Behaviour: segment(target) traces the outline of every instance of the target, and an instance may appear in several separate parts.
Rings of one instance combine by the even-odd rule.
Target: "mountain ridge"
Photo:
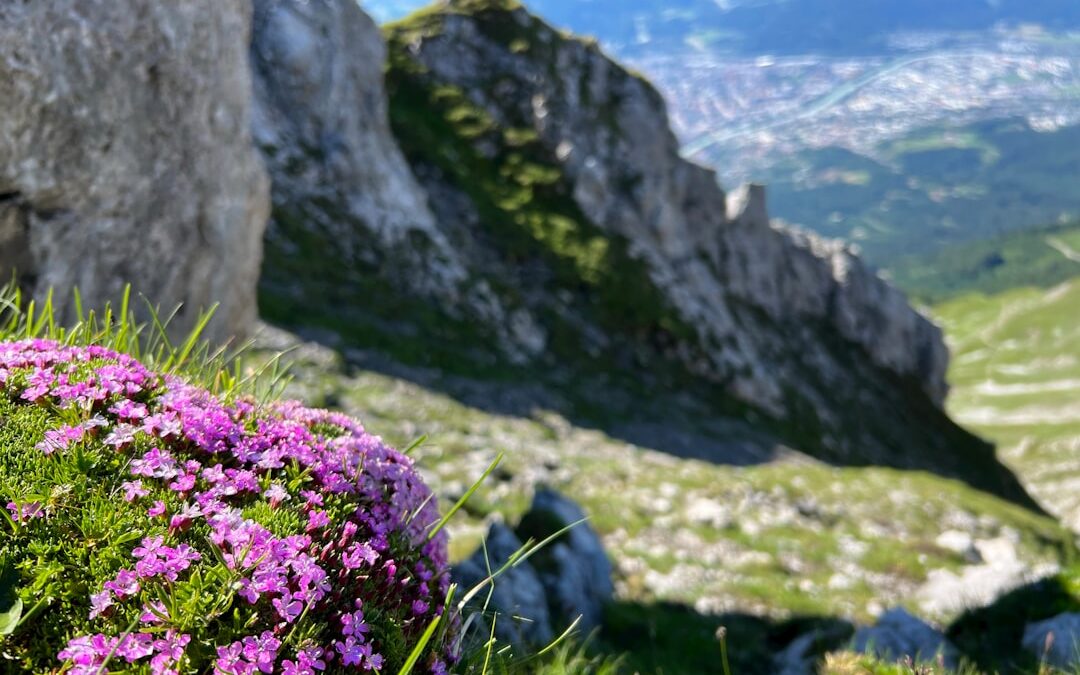
[[[937,469],[1032,504],[985,444],[962,431],[940,412],[947,358],[939,331],[861,263],[848,247],[770,224],[761,187],[723,193],[711,172],[681,159],[660,95],[648,83],[609,60],[592,41],[570,38],[508,0],[458,0],[436,6],[387,27],[389,123],[436,220],[440,244],[415,228],[410,235],[413,250],[445,250],[465,264],[460,286],[435,284],[437,296],[403,291],[424,284],[425,264],[409,251],[404,256],[368,239],[370,225],[355,217],[353,239],[332,241],[315,236],[310,251],[365,249],[375,256],[331,292],[341,306],[361,297],[370,305],[345,321],[340,312],[322,313],[296,278],[274,287],[274,265],[268,265],[263,307],[275,321],[306,320],[347,334],[359,330],[368,344],[432,366],[475,359],[483,370],[525,366],[513,376],[568,381],[569,371],[609,383],[613,372],[631,389],[694,396],[733,417],[758,416],[778,439],[833,461]],[[303,193],[278,199],[272,231],[281,226],[283,210],[313,204]],[[433,331],[444,336],[430,353],[422,336]],[[330,217],[344,209],[323,200],[319,208]],[[305,158],[312,167],[325,162],[319,151]],[[370,79],[367,90],[377,97],[383,84]],[[485,301],[477,306],[469,297],[482,288]],[[394,271],[409,270],[410,279],[395,282]],[[270,243],[267,260],[285,259]],[[382,299],[397,297],[381,309],[367,310]],[[404,328],[403,316],[423,316]],[[287,3],[267,5],[292,13]],[[263,147],[273,158],[282,150]]]

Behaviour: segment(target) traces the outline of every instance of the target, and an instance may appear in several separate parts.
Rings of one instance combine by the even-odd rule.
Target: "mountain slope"
[[[999,444],[1001,456],[1046,508],[1061,518],[1073,529],[1080,527],[1080,502],[1074,489],[1080,477],[1080,340],[1080,226],[1073,224],[1039,228],[946,248],[933,256],[904,259],[894,272],[897,282],[924,301],[936,303],[930,311],[945,330],[953,356],[948,377],[952,387],[947,407],[956,420]]]
[[[588,353],[627,369],[672,367],[695,376],[690,384],[660,379],[655,391],[676,386],[756,408],[784,441],[830,460],[936,470],[1025,501],[1010,475],[993,461],[991,449],[953,425],[934,405],[945,393],[940,374],[946,359],[938,330],[908,307],[902,296],[876,277],[842,246],[770,225],[761,188],[750,187],[726,198],[710,172],[681,159],[659,95],[645,82],[615,65],[592,43],[567,38],[511,1],[457,0],[386,27],[390,57],[388,85],[392,126],[449,239],[476,261],[479,274],[498,280],[548,333],[548,353],[566,359]]]
[[[1076,486],[1080,480],[1080,318],[1080,274],[1070,280],[1050,289],[1024,288],[990,296],[968,295],[936,307],[934,313],[945,325],[957,358],[949,374],[955,388],[948,407],[957,420],[1000,444],[1003,459],[1011,466],[1045,507],[1074,529],[1080,529],[1080,499]]]
[[[1050,288],[1080,275],[1080,224],[1067,224],[1033,229],[949,247],[929,256],[900,259],[890,271],[895,283],[913,296],[925,302],[936,303],[970,293],[992,295],[1027,286]]]
[[[407,371],[394,376],[371,371],[320,345],[300,343],[279,331],[264,332],[265,357],[287,348],[293,365],[289,394],[318,405],[329,404],[362,418],[367,429],[402,447],[424,432],[429,440],[411,453],[446,507],[451,506],[501,451],[506,459],[450,523],[452,557],[459,561],[473,553],[492,520],[515,522],[528,507],[536,485],[550,485],[579,501],[602,538],[616,570],[616,597],[593,647],[624,656],[624,672],[684,674],[721,673],[714,631],[726,626],[733,673],[779,673],[775,660],[797,637],[818,633],[812,655],[849,644],[854,623],[870,623],[881,610],[899,605],[938,621],[949,621],[957,608],[941,610],[942,593],[964,599],[964,607],[982,598],[989,583],[1018,584],[1036,573],[1050,571],[1066,557],[1058,523],[994,496],[931,474],[878,468],[836,468],[796,454],[762,466],[729,466],[678,457],[624,441],[543,409],[528,415],[499,414],[417,384]],[[977,555],[940,544],[967,537],[990,550],[1015,551],[1015,560],[1002,568],[987,568]],[[488,385],[485,398],[500,395],[500,388]]]

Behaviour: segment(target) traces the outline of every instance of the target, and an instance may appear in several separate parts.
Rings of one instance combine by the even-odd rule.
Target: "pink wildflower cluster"
[[[62,456],[81,443],[97,443],[131,458],[115,499],[143,508],[155,526],[133,545],[130,561],[89,596],[89,618],[102,623],[103,632],[76,637],[58,654],[73,675],[88,675],[131,664],[148,665],[153,675],[164,675],[205,668],[229,675],[282,672],[292,675],[312,675],[325,669],[368,671],[383,669],[387,659],[368,622],[369,615],[397,628],[408,644],[440,613],[449,582],[445,533],[429,536],[438,516],[435,501],[409,460],[349,417],[288,402],[262,408],[246,398],[229,403],[176,377],[156,375],[131,357],[96,346],[70,347],[43,339],[0,344],[0,388],[14,402],[55,407],[67,423],[47,432],[36,448],[47,456]],[[201,567],[222,566],[233,576],[219,614],[230,621],[237,607],[247,612],[246,635],[221,645],[208,625],[200,635],[191,620],[171,615],[161,597]],[[262,503],[264,508],[294,510],[300,524],[293,533],[274,532],[245,513]],[[28,522],[43,515],[39,504],[6,505],[14,520]],[[112,619],[129,604],[138,614],[136,630],[128,631]],[[444,673],[450,651],[443,646],[427,658],[428,669]],[[195,664],[187,649],[194,639],[210,662]]]

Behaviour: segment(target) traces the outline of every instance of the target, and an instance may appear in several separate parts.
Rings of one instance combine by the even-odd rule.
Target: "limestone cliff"
[[[261,104],[255,127],[275,179],[275,213],[264,305],[274,320],[323,324],[362,343],[429,365],[519,363],[541,380],[580,383],[589,371],[636,380],[644,397],[698,396],[744,418],[764,414],[763,426],[782,441],[831,460],[936,470],[1022,500],[1027,497],[986,445],[957,428],[941,410],[948,357],[940,331],[844,246],[770,223],[762,187],[749,186],[726,196],[710,171],[680,158],[661,97],[647,82],[610,61],[594,43],[564,36],[511,0],[450,0],[388,27],[386,91],[376,65],[385,53],[368,19],[346,0],[299,2],[265,0],[257,4],[254,50]]]
[[[515,317],[507,316],[484,279],[469,279],[466,261],[451,247],[429,208],[427,195],[417,183],[390,131],[382,78],[387,50],[376,26],[354,1],[338,0],[256,0],[251,58],[255,76],[254,136],[273,177],[273,214],[268,233],[268,258],[262,282],[279,301],[309,306],[311,293],[327,296],[364,286],[366,303],[381,302],[397,307],[401,295],[436,304],[454,316],[467,306],[473,316],[494,328],[509,357],[519,361],[534,355],[523,342],[513,339]],[[332,264],[314,280],[307,274],[319,259]]]
[[[68,302],[76,285],[88,307],[117,298],[126,282],[167,312],[183,302],[175,324],[177,334],[191,326],[199,311],[220,302],[220,310],[208,336],[217,340],[246,331],[256,316],[255,290],[268,207],[268,183],[251,141],[251,81],[246,48],[252,18],[248,0],[197,0],[163,3],[150,0],[54,0],[0,4],[0,265],[6,277],[16,269],[21,282],[40,298],[51,286],[59,302]]]

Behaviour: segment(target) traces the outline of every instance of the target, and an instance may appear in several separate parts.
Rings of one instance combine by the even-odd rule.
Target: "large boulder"
[[[540,542],[566,530],[534,555],[531,560],[548,592],[549,605],[554,619],[564,624],[580,619],[578,626],[582,632],[587,633],[601,625],[605,606],[613,597],[612,567],[599,536],[588,523],[585,514],[577,504],[553,490],[542,488],[537,491],[530,509],[522,519],[516,530],[520,538]]]
[[[208,337],[218,340],[246,332],[256,317],[255,293],[268,208],[268,181],[251,143],[251,81],[246,47],[252,21],[249,0],[193,0],[182,2],[143,0],[48,0],[0,4],[0,243],[0,273],[10,275],[15,268],[21,283],[39,298],[54,288],[57,301],[68,302],[77,286],[87,306],[117,298],[127,282],[166,312],[183,303],[174,323],[177,334],[192,325],[200,310],[221,303]]]
[[[1040,659],[1046,659],[1051,665],[1066,670],[1075,668],[1080,662],[1080,613],[1064,613],[1046,620],[1029,624],[1025,629],[1022,641],[1023,647]]]
[[[425,195],[415,181],[390,132],[382,80],[386,51],[376,24],[351,0],[255,0],[251,54],[255,93],[254,136],[274,179],[273,195],[280,214],[318,203],[334,206],[315,223],[309,218],[304,227],[326,229],[351,258],[372,253],[362,250],[364,243],[386,246],[405,243],[411,231],[438,240],[439,235]],[[461,274],[450,264],[434,271],[452,277]],[[271,228],[271,237],[290,235]],[[288,223],[276,222],[277,229],[287,228]],[[374,240],[365,243],[363,233]]]
[[[864,627],[858,630],[853,639],[853,649],[858,652],[872,654],[882,659],[899,660],[909,658],[917,662],[933,662],[940,658],[948,668],[956,668],[958,661],[958,654],[954,646],[949,643],[943,633],[901,608],[895,608],[882,615],[874,627]]]
[[[576,503],[552,490],[542,487],[537,492],[530,510],[523,516],[515,531],[500,523],[492,524],[483,546],[453,570],[453,578],[466,592],[487,579],[488,575],[499,569],[527,543],[547,542],[526,559],[505,570],[478,594],[472,605],[473,622],[482,627],[479,637],[486,641],[493,619],[497,638],[519,647],[545,645],[575,622],[578,634],[587,634],[601,625],[606,604],[613,598],[612,567],[597,533],[587,524],[585,514]]]
[[[468,613],[479,613],[484,620],[478,623],[483,641],[489,637],[490,622],[494,621],[496,637],[502,642],[519,646],[547,644],[554,636],[548,608],[547,593],[536,571],[527,561],[508,569],[480,592]],[[495,523],[490,528],[483,546],[468,559],[453,568],[453,579],[466,592],[484,582],[490,574],[501,568],[523,545],[510,528],[500,523]]]

